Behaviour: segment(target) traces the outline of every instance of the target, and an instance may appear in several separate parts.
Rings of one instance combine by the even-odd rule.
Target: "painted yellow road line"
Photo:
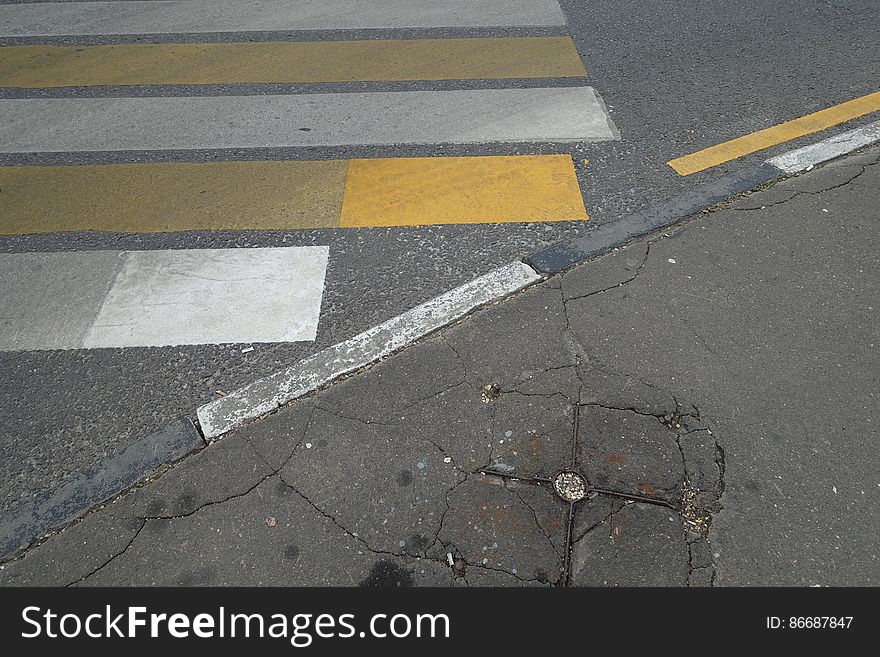
[[[126,164],[36,167],[0,167],[0,234],[6,235],[72,231],[167,232],[190,230],[320,228],[337,226],[348,162],[344,161],[299,161],[261,162]]]
[[[367,159],[352,161],[349,168],[340,223],[342,227],[392,226],[410,226],[414,225],[586,220],[587,216],[570,155],[545,155],[539,156],[454,157]]]
[[[287,161],[119,164],[68,166],[0,166],[0,235],[85,231],[140,233],[198,230],[255,230],[428,225],[433,224],[587,220],[586,214],[570,155],[376,159],[344,161]]]
[[[681,175],[686,176],[793,139],[821,131],[828,128],[880,110],[880,91],[865,96],[732,140],[668,162],[671,167]]]
[[[324,82],[514,78],[583,77],[586,73],[571,37],[518,37],[508,38],[434,39],[312,42],[275,42],[69,46],[0,46],[0,87],[36,88],[68,86],[269,83],[313,83]]]

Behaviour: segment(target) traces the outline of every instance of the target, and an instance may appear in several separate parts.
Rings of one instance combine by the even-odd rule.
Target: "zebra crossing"
[[[36,166],[0,167],[0,192],[15,211],[0,228],[0,236],[93,230],[132,233],[148,233],[202,230],[307,229],[421,225],[428,224],[574,221],[587,219],[569,157],[564,155],[357,159],[349,161],[237,161],[205,163],[125,164],[82,166]],[[533,198],[537,193],[544,200],[538,208]]]
[[[199,149],[231,149],[281,147],[458,143],[568,141],[596,141],[614,138],[595,93],[590,87],[345,93],[204,97],[6,99],[0,101],[4,125],[0,132],[0,153]]]
[[[373,81],[506,79],[513,78],[584,77],[586,72],[570,37],[527,37],[474,38],[307,41],[303,42],[283,41],[204,43],[109,44],[81,46],[59,45],[24,45],[4,53],[0,86],[43,89],[68,86],[132,85],[238,84],[252,82],[281,84]]]
[[[564,24],[564,17],[556,0],[416,0],[379,0],[367,3],[344,0],[253,0],[246,2],[235,0],[116,0],[94,2],[88,0],[84,2],[43,2],[0,6],[0,30],[7,36],[45,36],[222,32],[397,28],[552,26]]]
[[[587,72],[570,36],[455,36],[463,28],[564,29],[565,19],[557,0],[377,0],[368,4],[335,0],[172,0],[89,1],[0,4],[0,236],[95,232],[148,234],[185,231],[355,229],[453,224],[578,221],[588,219],[571,155],[563,152],[461,156],[395,157],[390,152],[398,146],[556,144],[608,141],[619,137],[598,92],[586,84]],[[317,331],[327,267],[333,256],[326,244],[309,247],[81,251],[1,254],[0,351],[312,341]],[[218,161],[168,161],[167,153],[224,152]],[[490,88],[430,88],[432,82],[502,80]],[[334,158],[334,148],[375,148],[370,157]],[[429,88],[389,90],[384,84],[405,81],[424,81]],[[291,148],[294,156],[261,158],[260,152]],[[137,154],[136,162],[115,161],[114,153]],[[540,80],[570,79],[565,86],[540,84]],[[333,84],[359,83],[358,89],[336,89]],[[433,29],[452,36],[422,38]]]
[[[167,346],[184,334],[190,344],[208,344],[310,340],[315,339],[328,247],[288,247],[284,248],[217,249],[187,249],[116,252],[112,251],[0,254],[0,272],[7,285],[5,295],[18,299],[23,316],[9,318],[0,339],[0,346],[6,349],[57,349]],[[47,303],[34,303],[35,297]]]

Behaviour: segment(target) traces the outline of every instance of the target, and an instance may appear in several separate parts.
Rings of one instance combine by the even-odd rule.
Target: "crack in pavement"
[[[610,411],[629,412],[640,416],[654,418],[667,428],[672,431],[677,435],[686,435],[704,429],[703,420],[698,411],[694,413],[680,413],[682,408],[675,397],[670,395],[676,405],[676,410],[671,413],[653,413],[633,407],[615,406],[600,402],[581,402],[579,406],[595,407]],[[701,423],[698,428],[687,430],[687,424],[682,422],[687,419],[691,419]],[[686,431],[679,431],[684,428]]]
[[[841,188],[848,185],[863,175],[869,166],[876,166],[879,162],[874,162],[861,165],[859,171],[849,179],[844,182],[840,183],[818,190],[801,190],[793,189],[789,197],[772,203],[756,207],[752,207],[738,208],[729,206],[737,199],[730,199],[725,206],[718,209],[727,209],[739,212],[750,212],[763,210],[788,203],[798,197],[804,195],[818,195]],[[800,175],[785,179],[787,181],[796,181]],[[767,190],[759,190],[750,194],[759,194]],[[787,193],[790,190],[783,190]]]
[[[719,507],[719,511],[723,509],[722,498],[725,491],[726,484],[724,479],[726,470],[726,457],[724,448],[711,431],[709,431],[710,435],[713,435],[713,440],[716,450],[716,457],[715,461],[719,471],[719,479],[718,481],[719,487],[717,503]]]
[[[573,404],[572,400],[563,392],[558,391],[554,392],[538,393],[526,393],[514,388],[498,388],[499,397],[507,395],[518,395],[524,397],[536,397],[548,399],[555,397],[560,397],[566,401]],[[565,366],[565,369],[575,367],[573,366]],[[547,370],[547,372],[562,368],[554,368],[551,370]]]
[[[535,509],[527,502],[525,500],[519,492],[510,488],[509,483],[507,479],[502,479],[504,487],[507,491],[514,494],[526,508],[530,510],[534,519],[537,528],[541,534],[547,541],[550,546],[560,559],[564,561],[564,556],[559,550],[553,542],[551,537],[551,533],[546,530],[542,525]]]
[[[421,556],[419,555],[410,555],[406,552],[393,552],[372,547],[360,536],[343,525],[331,514],[325,511],[299,490],[285,479],[283,475],[279,473],[277,476],[281,482],[300,497],[319,514],[323,517],[329,520],[339,529],[344,533],[359,543],[367,550],[372,553],[379,555],[399,557],[410,556]]]
[[[440,522],[431,545],[426,548],[424,555],[414,555],[405,551],[400,553],[380,550],[371,546],[360,536],[343,525],[331,514],[324,510],[284,478],[282,471],[292,459],[296,450],[294,450],[281,466],[275,470],[264,458],[263,460],[273,473],[266,478],[277,476],[282,483],[297,494],[320,514],[328,519],[346,534],[360,543],[373,554],[399,557],[410,556],[417,558],[423,558],[440,563],[441,561],[427,556],[427,552],[437,543],[439,534],[442,529],[443,520],[450,509],[448,498],[450,493],[467,480],[468,475],[456,466],[455,469],[464,475],[454,486],[447,491],[445,497],[447,508],[441,516]],[[299,444],[303,442],[308,435],[308,431],[314,412],[319,406],[314,405]],[[357,418],[346,418],[358,421],[364,421]],[[434,445],[432,441],[426,441]]]
[[[434,548],[438,543],[443,544],[439,537],[442,532],[446,517],[451,510],[452,506],[449,500],[449,496],[459,487],[467,482],[471,475],[466,474],[460,481],[446,491],[444,498],[446,508],[441,515],[437,530],[434,535],[434,538],[430,546],[427,547],[425,551],[426,553]]]
[[[163,516],[134,516],[134,519],[138,520],[142,523],[139,528],[131,539],[123,549],[112,556],[100,566],[77,580],[64,586],[68,587],[83,581],[93,576],[125,553],[134,543],[139,536],[146,525],[151,521],[172,520],[176,520],[190,517],[209,507],[225,504],[230,501],[244,497],[250,494],[260,485],[277,474],[273,472],[263,477],[244,492],[225,497],[221,500],[217,500],[209,501],[200,505],[195,509],[187,513],[175,515]]]
[[[624,503],[622,500],[621,500],[611,500],[611,504],[608,512],[604,517],[590,525],[575,537],[572,537],[572,548],[582,539],[588,534],[590,533],[606,522],[612,519],[615,509],[615,505],[619,504],[621,509]]]
[[[444,457],[444,462],[448,459],[449,464],[451,464],[456,471],[463,475],[473,474],[473,472],[469,472],[458,466],[453,456],[450,455],[442,446],[431,439],[423,435],[421,439],[434,446]]]
[[[201,504],[191,511],[186,513],[171,515],[145,516],[136,516],[138,519],[148,521],[173,520],[191,517],[206,508],[227,503],[227,502],[247,496],[263,483],[277,473],[272,472],[264,476],[246,490],[246,491],[228,496],[220,500],[212,500]]]
[[[725,356],[715,351],[705,338],[703,337],[685,317],[674,314],[672,316],[680,323],[684,325],[691,333],[708,353],[722,360],[726,358]]]
[[[288,464],[295,454],[299,447],[304,442],[309,430],[318,404],[314,403],[310,405],[309,415],[306,420],[301,436],[296,442],[291,450],[277,469],[272,466],[265,454],[244,434],[238,436],[250,445],[254,451],[271,471],[276,474]],[[273,413],[277,411],[281,409],[276,409]]]
[[[437,535],[433,543],[420,553],[413,553],[407,550],[396,552],[388,550],[383,550],[370,545],[364,538],[348,529],[331,514],[325,511],[295,487],[285,480],[282,474],[278,474],[279,478],[282,483],[298,495],[318,513],[327,519],[348,536],[356,541],[370,553],[381,556],[389,556],[397,558],[410,558],[432,562],[449,568],[448,562],[444,559],[431,556],[428,552],[439,542],[446,551],[452,544],[444,544],[439,538],[442,527],[438,528]],[[470,568],[477,568],[506,574],[514,577],[524,582],[541,581],[536,579],[531,580],[520,577],[516,574],[509,571],[480,564],[471,563],[462,555],[458,553],[461,560]],[[447,492],[447,496],[466,481],[466,476]],[[441,524],[446,514],[445,512],[441,518]],[[448,505],[447,512],[452,507]]]
[[[592,368],[613,376],[624,375],[639,379],[633,375],[603,369],[600,364],[601,360],[592,354],[589,349],[582,341],[572,326],[571,319],[568,306],[569,302],[581,300],[620,288],[628,285],[637,279],[644,269],[651,255],[652,245],[666,237],[661,235],[652,240],[647,240],[645,252],[640,263],[633,274],[627,279],[601,289],[577,296],[567,296],[563,285],[552,289],[558,289],[561,296],[562,308],[566,326],[564,333],[564,338],[568,345],[570,354],[575,358],[575,373],[581,384],[585,385],[580,367],[586,363]],[[656,387],[649,384],[642,382],[650,387]]]
[[[95,575],[119,557],[126,553],[141,533],[149,520],[145,519],[141,519],[141,523],[139,528],[135,532],[123,549],[113,555],[99,566],[78,579],[63,585],[64,588],[69,588]]]
[[[395,427],[404,426],[400,423],[396,422],[382,422],[360,417],[349,415],[347,415],[320,405],[316,404],[316,410],[319,410],[337,418],[357,422],[366,426],[372,425],[376,426]]]
[[[638,277],[648,260],[650,255],[651,246],[655,240],[646,242],[646,250],[641,262],[634,273],[627,279],[599,290],[595,290],[585,294],[576,296],[566,296],[563,286],[559,288],[562,293],[563,303],[566,313],[568,319],[567,308],[567,302],[572,301],[576,301],[607,292],[627,285]]]
[[[576,400],[569,398],[566,392],[558,391],[550,393],[529,393],[523,391],[518,387],[550,373],[565,370],[572,370],[572,372],[577,378],[576,364],[568,364],[566,365],[556,366],[528,373],[520,379],[513,382],[512,387],[502,387],[498,390],[500,394],[519,394],[523,396],[530,396],[545,397],[555,395],[561,395],[567,399],[572,404],[576,403]]]
[[[461,355],[451,341],[447,339],[447,338],[443,332],[437,332],[436,337],[452,351],[456,358],[461,370],[462,384],[468,380],[469,370],[466,365],[464,360]]]

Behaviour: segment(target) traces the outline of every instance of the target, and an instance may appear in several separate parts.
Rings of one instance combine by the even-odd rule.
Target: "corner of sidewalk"
[[[657,584],[661,585],[869,583],[879,576],[868,545],[880,528],[874,512],[880,491],[871,477],[880,468],[869,438],[876,409],[876,309],[880,148],[874,148],[719,204],[663,231],[637,238],[430,334],[372,367],[278,408],[185,459],[151,482],[101,506],[2,566],[2,585],[128,584],[381,585]],[[529,483],[567,469],[571,453],[591,481],[676,494],[682,476],[696,487],[688,507],[676,496],[678,520],[665,510],[596,497],[577,507],[569,539],[555,494]],[[692,530],[696,519],[712,529],[706,534]]]

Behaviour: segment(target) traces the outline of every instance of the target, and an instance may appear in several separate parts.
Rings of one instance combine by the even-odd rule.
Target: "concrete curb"
[[[347,340],[327,348],[286,369],[273,374],[199,408],[197,414],[204,436],[208,439],[214,439],[247,421],[261,416],[342,376],[379,360],[432,332],[457,320],[477,308],[500,300],[542,279],[528,264],[516,261],[498,268]]]
[[[750,190],[781,175],[780,169],[766,163],[729,174],[715,181],[706,184],[671,201],[599,226],[580,237],[561,242],[525,257],[524,261],[538,271],[546,275],[558,273],[638,237],[675,223],[688,216],[729,198]]]
[[[20,551],[46,532],[60,526],[138,482],[161,465],[174,462],[246,422],[269,413],[280,406],[393,354],[432,332],[457,321],[479,308],[499,301],[554,274],[602,254],[633,239],[671,225],[699,211],[768,182],[808,170],[817,165],[880,141],[880,120],[724,176],[668,202],[600,226],[585,235],[556,244],[498,268],[349,339],[196,409],[204,438],[189,419],[180,420],[76,474],[62,484],[4,515],[0,521],[0,560]]]
[[[791,174],[805,171],[816,165],[847,154],[857,149],[871,144],[880,140],[880,120],[840,134],[767,160],[768,164],[775,166],[785,173]]]
[[[878,121],[767,160],[762,164],[745,168],[703,185],[673,200],[600,226],[583,236],[560,242],[524,258],[525,262],[544,275],[552,275],[603,253],[632,239],[669,226],[699,211],[776,179],[806,171],[818,165],[880,141],[880,121]]]
[[[206,445],[191,419],[182,418],[177,421],[139,440],[107,458],[75,473],[60,485],[4,514],[0,522],[0,558],[5,558],[28,546],[46,532],[60,526],[130,487],[164,464],[169,464]]]

